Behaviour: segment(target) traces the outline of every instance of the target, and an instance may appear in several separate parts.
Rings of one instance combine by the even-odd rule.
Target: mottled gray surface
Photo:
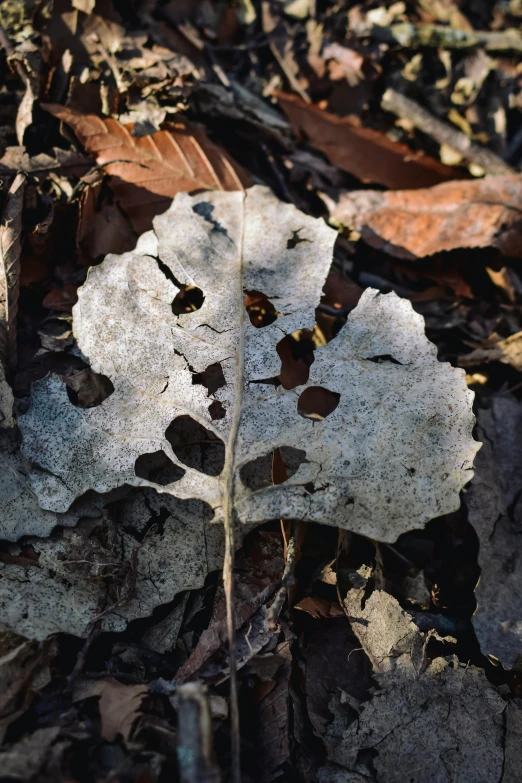
[[[61,514],[45,510],[40,507],[38,500],[27,479],[32,470],[29,460],[23,455],[19,447],[16,429],[16,423],[13,416],[13,394],[5,378],[4,370],[0,364],[0,539],[13,542],[27,535],[48,536],[57,525],[68,526],[76,524],[79,518],[86,513],[85,504],[79,501],[66,513]],[[82,510],[77,510],[80,504]]]
[[[155,232],[143,236],[136,252],[110,257],[91,270],[74,309],[74,332],[80,349],[95,371],[109,376],[116,391],[99,407],[81,411],[69,402],[64,385],[54,376],[33,385],[31,409],[21,420],[25,454],[43,469],[29,480],[43,508],[63,512],[88,488],[102,493],[122,484],[152,485],[134,474],[135,459],[141,454],[161,449],[186,472],[180,480],[157,490],[183,498],[201,498],[214,509],[216,522],[222,516],[224,481],[183,465],[164,436],[166,428],[178,416],[188,414],[227,443],[234,406],[242,406],[235,455],[235,507],[241,521],[254,523],[280,517],[304,519],[344,527],[387,542],[459,506],[459,491],[471,476],[472,460],[479,445],[472,440],[472,393],[467,390],[463,371],[437,361],[435,347],[425,338],[423,321],[406,301],[368,289],[342,331],[329,345],[316,351],[308,383],[291,391],[257,382],[278,375],[281,366],[275,347],[283,335],[314,324],[314,312],[331,260],[335,231],[278,200],[266,188],[254,187],[246,193],[178,194],[169,211],[155,219]],[[306,460],[284,484],[252,491],[242,484],[239,473],[243,465],[286,445],[306,452]],[[240,389],[237,380],[243,300],[245,290],[259,290],[272,301],[279,315],[274,323],[258,330],[244,317],[244,373]],[[324,422],[305,419],[296,412],[299,395],[309,386],[321,386],[341,395],[337,408]],[[206,299],[199,310],[179,317],[172,314],[171,303],[179,288],[175,282],[200,286]],[[193,382],[193,375],[219,362],[227,383],[209,398],[206,387]],[[224,405],[226,417],[212,421],[208,408],[213,399]]]
[[[424,655],[425,638],[393,597],[383,591],[374,591],[361,607],[362,589],[349,592],[346,607],[352,621],[352,627],[373,664],[376,686],[369,701],[357,708],[341,692],[329,705],[335,717],[324,737],[331,761],[350,772],[356,768],[358,754],[362,749],[376,751],[372,761],[377,783],[409,782],[414,783],[501,783],[504,763],[504,712],[507,705],[495,687],[488,682],[482,670],[460,664],[455,657],[429,659]],[[342,780],[325,773],[320,780]]]
[[[488,408],[479,408],[477,416],[477,434],[484,443],[476,459],[475,476],[465,496],[469,522],[474,526],[480,541],[479,561],[482,571],[476,590],[477,609],[472,621],[483,653],[496,655],[506,667],[511,667],[517,656],[522,653],[522,612],[521,608],[522,574],[522,405],[513,395],[497,394],[491,397]]]
[[[222,526],[209,525],[209,512],[200,501],[182,501],[147,489],[136,490],[120,503],[117,532],[110,548],[102,549],[96,545],[97,539],[88,537],[89,528],[97,522],[85,521],[76,529],[59,532],[46,539],[32,538],[28,541],[38,555],[38,562],[26,569],[18,565],[2,564],[0,584],[0,615],[4,626],[35,639],[43,639],[52,633],[65,632],[83,636],[94,619],[115,603],[115,597],[108,595],[106,585],[100,574],[114,573],[119,578],[118,568],[130,560],[134,548],[138,549],[136,582],[133,596],[103,617],[104,630],[123,631],[129,620],[150,615],[155,608],[172,600],[179,591],[202,587],[208,572],[221,568],[224,548]],[[161,523],[155,529],[150,525],[159,519]]]

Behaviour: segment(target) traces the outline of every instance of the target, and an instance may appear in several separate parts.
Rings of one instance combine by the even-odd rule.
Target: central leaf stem
[[[244,377],[244,348],[245,344],[244,325],[244,317],[245,313],[243,287],[243,255],[245,216],[245,199],[243,195],[242,224],[238,251],[237,278],[238,291],[237,296],[239,317],[238,324],[238,334],[236,390],[228,440],[226,447],[226,455],[223,473],[224,479],[224,508],[225,552],[223,574],[227,615],[227,628],[230,668],[230,706],[231,738],[231,783],[241,783],[240,758],[240,736],[237,682],[236,624],[234,592],[235,531],[234,506],[235,453],[241,415]]]

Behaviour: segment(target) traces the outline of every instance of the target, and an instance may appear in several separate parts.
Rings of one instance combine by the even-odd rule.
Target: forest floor
[[[235,781],[234,744],[240,747],[241,780],[261,783],[516,783],[522,781],[522,2],[520,0],[5,0],[0,4],[0,779],[39,783]],[[57,506],[40,501],[55,477],[81,472],[77,434],[116,387],[98,362],[88,361],[73,310],[90,269],[102,270],[106,255],[130,253],[177,194],[267,187],[283,203],[337,230],[333,262],[316,302],[315,327],[296,330],[278,349],[282,373],[272,381],[287,390],[307,381],[315,351],[335,342],[366,288],[395,293],[420,315],[440,361],[464,370],[467,387],[474,393],[475,439],[484,444],[475,459],[475,478],[462,490],[459,510],[401,528],[402,535],[363,535],[333,516],[326,524],[279,519],[247,528],[235,554],[239,737],[232,721],[221,528],[201,500],[178,500],[138,481],[167,485],[178,468],[159,449],[136,459],[137,486],[92,484]],[[30,446],[35,389],[65,388],[77,419],[48,415],[49,427],[63,428],[63,474]],[[216,477],[219,447],[215,434],[188,417],[182,435],[165,435],[183,464]],[[212,423],[226,415],[219,392],[226,384],[220,363],[196,372],[189,366],[195,386],[208,391]],[[292,465],[280,450],[255,462],[254,489],[286,481]],[[111,339],[126,317],[114,298],[114,320],[92,287],[83,300]],[[253,326],[270,325],[279,315],[262,291],[246,291],[246,310]],[[172,312],[182,318],[202,307],[197,285],[170,283],[178,290]],[[320,256],[296,230],[285,246]],[[129,285],[157,285],[150,272],[137,270]],[[292,295],[305,295],[298,275]],[[203,217],[228,236],[216,217]]]

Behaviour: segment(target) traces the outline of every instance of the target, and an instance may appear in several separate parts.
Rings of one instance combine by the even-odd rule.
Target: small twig
[[[92,624],[86,638],[83,646],[79,653],[74,667],[68,679],[69,688],[71,688],[84,667],[87,656],[94,641],[97,639],[101,632],[101,623],[99,619],[96,619]]]
[[[113,75],[116,85],[120,93],[125,93],[127,89],[122,76],[120,72],[115,58],[111,55],[103,44],[99,36],[96,36],[98,43],[98,48],[100,53],[109,67],[110,70]]]
[[[417,103],[392,89],[387,89],[383,96],[381,103],[382,108],[395,114],[401,118],[407,120],[415,127],[435,139],[439,144],[448,146],[460,153],[465,160],[480,166],[487,174],[509,174],[515,173],[514,169],[493,152],[472,142],[465,134],[446,123],[434,117],[425,109]]]
[[[267,37],[270,49],[279,66],[292,88],[306,103],[311,104],[312,102],[308,93],[303,87],[295,75],[288,67],[284,57],[279,50],[275,39],[272,35],[276,28],[276,24],[272,16],[269,3],[264,0],[261,5],[262,14],[261,18],[263,31]],[[289,43],[285,38],[285,46]]]
[[[395,23],[387,27],[375,25],[371,28],[358,32],[357,36],[371,36],[389,43],[396,43],[403,47],[415,47],[420,46],[440,48],[467,49],[480,46],[488,51],[507,51],[522,52],[522,35],[518,29],[509,29],[502,31],[484,31],[457,29],[455,27],[438,24],[422,24],[416,25],[409,22]]]
[[[270,629],[275,630],[277,626],[277,622],[287,596],[288,590],[294,583],[294,572],[296,564],[297,540],[297,532],[298,528],[296,525],[287,545],[287,558],[280,587],[267,613],[267,621]]]
[[[93,166],[78,182],[73,189],[67,201],[71,203],[74,199],[89,183],[85,181],[87,177],[92,176],[92,175],[110,165],[117,163],[127,163],[136,165],[140,167],[148,169],[149,167],[145,164],[139,162],[126,159],[117,159],[110,161]]]
[[[290,203],[294,203],[294,200],[288,189],[286,182],[278,167],[274,157],[265,143],[261,141],[260,146],[264,154],[277,181],[285,200]]]
[[[212,747],[212,728],[211,717],[206,688],[198,683],[188,683],[178,687],[174,697],[174,701],[177,711],[178,737],[177,750],[180,779],[181,783],[219,783],[221,778],[219,769],[214,761]]]

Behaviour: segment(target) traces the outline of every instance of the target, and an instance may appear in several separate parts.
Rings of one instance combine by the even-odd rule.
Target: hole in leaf
[[[287,477],[288,478],[292,477],[297,471],[301,464],[306,463],[306,452],[302,450],[287,446],[283,446],[279,449],[281,457],[286,469]]]
[[[286,244],[287,249],[294,249],[298,244],[311,241],[307,239],[300,237],[299,234],[303,229],[299,229],[292,232],[292,237],[287,240],[287,246]]]
[[[193,211],[194,212],[203,218],[212,225],[214,230],[228,237],[228,233],[226,228],[213,218],[214,207],[215,206],[207,202],[200,202],[192,207]]]
[[[185,475],[185,471],[181,468],[173,463],[163,451],[161,450],[151,453],[147,453],[139,456],[136,461],[134,470],[136,476],[163,486],[167,485],[179,480]]]
[[[208,409],[210,415],[213,420],[218,420],[223,419],[226,415],[226,410],[220,401],[216,400],[212,402]]]
[[[300,395],[297,408],[299,414],[304,417],[317,421],[322,421],[337,408],[340,398],[340,394],[329,390],[319,386],[313,386],[308,388]]]
[[[284,483],[284,481],[278,481],[273,479],[273,454],[271,452],[247,463],[240,469],[240,477],[243,484],[248,488],[254,491],[262,489],[275,483]],[[306,454],[304,451],[287,446],[283,446],[279,448],[280,456],[284,465],[286,474],[286,480],[295,474],[301,464],[306,462]]]
[[[213,363],[206,368],[202,373],[194,373],[192,376],[192,385],[203,385],[208,391],[208,396],[212,395],[219,389],[225,386],[226,382],[221,365],[220,363]]]
[[[189,467],[211,476],[218,476],[223,470],[225,459],[225,446],[222,440],[209,430],[187,415],[176,417],[166,430],[165,436],[171,445],[174,452],[181,462]]]
[[[194,312],[200,309],[205,299],[203,292],[200,288],[190,285],[182,285],[178,293],[172,303],[172,313],[177,316]]]
[[[245,291],[245,295],[244,304],[250,319],[251,324],[257,328],[265,327],[277,320],[278,314],[272,302],[268,299],[266,295],[256,290]]]
[[[379,363],[388,362],[398,365],[403,366],[401,362],[397,360],[392,356],[388,354],[384,355],[379,355],[372,357],[367,357],[367,361],[370,361],[375,363]]]
[[[256,491],[272,485],[272,454],[271,452],[246,463],[240,470],[240,479],[245,486],[252,491]]]
[[[279,379],[284,389],[289,390],[308,382],[310,367],[314,361],[314,351],[313,332],[308,329],[302,329],[284,337],[277,345],[276,349],[281,361],[281,369]]]
[[[104,375],[93,372],[91,368],[87,367],[64,379],[66,384],[67,392],[70,402],[77,407],[83,409],[95,407],[101,405],[114,391],[114,387],[110,379]]]

